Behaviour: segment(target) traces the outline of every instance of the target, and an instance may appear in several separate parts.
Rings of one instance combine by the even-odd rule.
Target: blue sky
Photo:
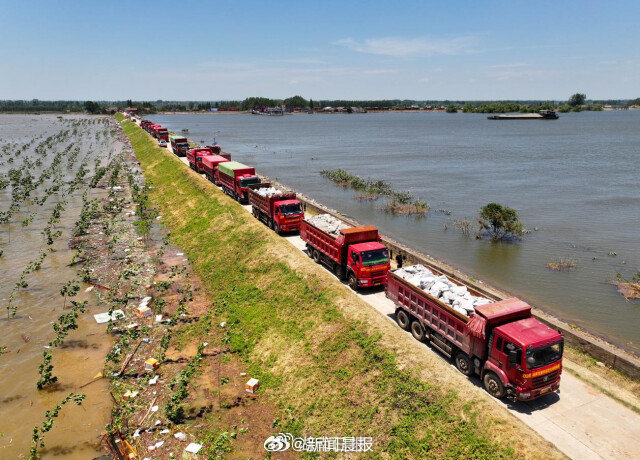
[[[640,98],[640,1],[439,1],[224,1],[56,1],[0,1],[0,99],[124,99],[205,100],[240,99],[250,96],[287,97],[296,94],[315,99],[358,99],[397,98],[422,99],[564,99],[577,90],[593,98]]]

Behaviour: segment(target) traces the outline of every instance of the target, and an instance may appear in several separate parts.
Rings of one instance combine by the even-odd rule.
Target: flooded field
[[[0,458],[28,458],[34,426],[42,426],[46,410],[51,410],[70,393],[86,395],[81,407],[69,402],[62,408],[52,430],[45,434],[42,458],[88,459],[101,455],[100,434],[108,422],[111,404],[107,380],[92,380],[103,368],[105,356],[112,343],[103,326],[96,323],[92,315],[99,312],[93,292],[87,292],[88,284],[82,282],[73,263],[74,253],[69,244],[84,201],[106,195],[105,189],[90,187],[91,178],[123,147],[117,138],[113,120],[105,117],[38,115],[0,115],[0,250],[2,254],[0,258],[0,345],[3,349],[0,360]],[[56,382],[46,382],[40,391],[35,384],[47,374],[46,368],[41,375],[38,370],[43,361],[43,352],[50,353]],[[68,336],[56,343],[54,325],[67,330]],[[74,322],[69,313],[86,309]],[[67,315],[64,323],[58,319],[63,315]]]
[[[364,223],[377,225],[384,233],[416,249],[450,263],[477,278],[498,286],[574,324],[636,352],[640,351],[640,303],[626,301],[609,282],[618,272],[628,276],[640,270],[640,189],[638,161],[640,154],[640,111],[565,113],[553,122],[494,122],[479,114],[414,113],[347,115],[302,115],[278,117],[243,115],[156,115],[147,117],[179,133],[186,129],[185,135],[197,143],[210,142],[214,136],[235,159],[256,167],[258,171]],[[377,203],[353,200],[354,192],[340,187],[319,175],[321,169],[341,168],[365,178],[386,180],[394,189],[405,190],[430,202],[431,210],[426,218],[399,217],[381,212]],[[476,220],[480,207],[492,201],[516,208],[530,233],[521,244],[496,244],[467,237],[453,227],[456,219]],[[573,270],[552,271],[546,265],[565,258],[578,264]]]

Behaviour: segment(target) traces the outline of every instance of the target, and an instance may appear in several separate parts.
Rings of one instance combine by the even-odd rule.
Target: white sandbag
[[[468,292],[466,286],[455,286],[450,290],[458,296],[463,296]]]
[[[480,297],[476,297],[474,301],[474,305],[475,307],[487,304],[492,303],[491,300],[484,298]]]

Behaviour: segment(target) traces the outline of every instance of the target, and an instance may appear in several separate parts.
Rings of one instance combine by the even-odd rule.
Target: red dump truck
[[[190,168],[200,173],[205,172],[202,168],[202,158],[205,156],[212,155],[211,149],[206,148],[197,148],[193,149],[188,149],[186,155]]]
[[[394,273],[389,271],[385,295],[395,303],[397,324],[404,330],[410,330],[416,340],[426,341],[449,358],[453,358],[457,368],[466,375],[478,374],[486,390],[496,398],[508,397],[517,401],[532,400],[548,393],[558,391],[562,366],[563,338],[561,334],[540,322],[532,316],[531,306],[516,297],[476,306],[475,312],[467,316],[455,310],[447,304]],[[466,286],[473,295],[483,296],[470,287]],[[457,285],[465,285],[451,280]]]
[[[329,233],[306,219],[301,222],[300,231],[300,236],[306,243],[308,254],[318,263],[323,263],[333,270],[339,279],[347,279],[350,287],[355,290],[366,287],[383,286],[387,280],[387,274],[390,268],[388,249],[381,243],[377,228],[372,226],[351,227],[338,230],[336,234]]]
[[[170,135],[169,138],[172,149],[175,154],[179,156],[185,156],[189,149],[189,144],[187,138],[179,135]]]
[[[238,162],[232,161],[218,164],[218,169],[216,173],[216,180],[218,184],[222,186],[223,190],[232,197],[241,203],[247,203],[249,186],[260,183],[260,179],[255,173],[255,168],[247,166]]]
[[[156,129],[157,137],[160,140],[169,141],[169,133],[167,128],[160,126]]]
[[[149,132],[149,126],[153,123],[148,120],[144,119],[143,118],[140,122],[140,127],[144,129],[145,131]]]
[[[296,192],[287,192],[275,189],[270,183],[262,183],[249,186],[248,197],[248,201],[252,208],[253,215],[278,233],[298,231],[304,214],[300,201],[296,199]]]
[[[219,164],[230,161],[230,159],[219,155],[213,155],[209,154],[201,157],[202,159],[200,164],[204,173],[208,180],[217,185],[216,175]]]

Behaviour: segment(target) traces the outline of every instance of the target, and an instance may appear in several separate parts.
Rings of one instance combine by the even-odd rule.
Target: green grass
[[[394,353],[381,344],[381,336],[368,325],[346,317],[336,305],[340,287],[327,286],[312,275],[304,277],[271,254],[290,251],[290,246],[232,201],[155,144],[147,134],[133,123],[125,121],[121,124],[130,139],[143,168],[152,202],[159,210],[174,242],[183,249],[203,283],[213,306],[214,324],[226,320],[228,327],[217,347],[229,347],[247,365],[247,371],[262,382],[259,392],[283,412],[275,422],[273,432],[288,431],[295,435],[320,436],[373,436],[373,457],[384,456],[395,458],[499,458],[515,456],[511,443],[490,438],[489,427],[478,424],[472,405],[461,407],[457,395],[420,380],[411,372],[399,369]],[[177,342],[195,341],[202,325],[195,325]]]

